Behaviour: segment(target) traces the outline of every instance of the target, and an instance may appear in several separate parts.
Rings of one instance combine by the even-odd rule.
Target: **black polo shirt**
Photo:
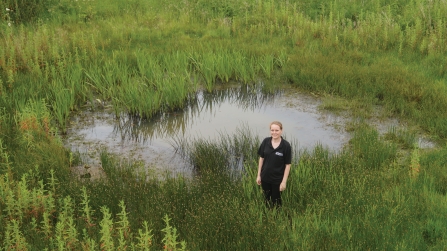
[[[263,165],[261,171],[261,182],[264,182],[274,184],[280,184],[283,178],[286,164],[291,164],[292,155],[290,143],[285,140],[281,137],[281,141],[279,146],[275,150],[273,147],[271,141],[273,137],[268,137],[263,140],[260,146],[258,151],[258,155],[264,159]]]

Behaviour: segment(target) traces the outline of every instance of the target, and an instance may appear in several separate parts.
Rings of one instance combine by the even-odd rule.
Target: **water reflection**
[[[184,110],[180,111],[159,114],[148,120],[125,115],[121,117],[114,127],[113,133],[120,136],[121,140],[130,140],[144,144],[153,139],[164,138],[182,137],[188,134],[188,130],[196,123],[200,123],[204,116],[208,116],[211,118],[218,116],[221,111],[224,104],[230,104],[240,111],[247,112],[251,112],[262,109],[266,106],[273,103],[275,97],[282,95],[279,91],[274,93],[263,93],[260,86],[239,85],[238,87],[216,89],[211,92],[200,91],[188,100],[188,105]]]
[[[138,119],[126,116],[117,119],[113,114],[106,111],[100,112],[85,111],[72,118],[72,125],[68,131],[68,136],[65,140],[67,146],[76,151],[87,152],[85,162],[91,162],[98,161],[97,149],[105,148],[110,152],[135,160],[141,160],[158,169],[174,172],[188,173],[188,164],[175,151],[172,142],[181,137],[185,140],[200,139],[214,140],[220,138],[224,135],[233,135],[237,129],[250,130],[251,134],[261,138],[269,136],[268,126],[271,121],[278,120],[282,122],[284,126],[283,136],[290,141],[294,141],[299,148],[314,148],[318,143],[333,150],[341,149],[342,145],[348,140],[348,134],[338,131],[331,126],[333,117],[318,111],[319,101],[312,97],[304,95],[293,89],[267,94],[262,91],[262,86],[239,85],[231,86],[226,85],[211,92],[198,92],[189,99],[187,107],[181,111],[160,114],[150,119]]]

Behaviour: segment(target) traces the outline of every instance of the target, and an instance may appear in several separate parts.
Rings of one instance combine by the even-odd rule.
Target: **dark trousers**
[[[265,198],[265,202],[268,207],[272,209],[273,206],[278,207],[282,205],[281,199],[280,184],[274,184],[262,182],[261,185]]]

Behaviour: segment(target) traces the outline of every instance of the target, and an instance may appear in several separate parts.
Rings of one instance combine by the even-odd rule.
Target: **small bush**
[[[53,4],[54,0],[2,0],[0,4],[1,9],[0,16],[2,20],[6,20],[10,21],[14,23],[26,23],[31,22],[36,20],[44,14],[48,12],[49,7]]]

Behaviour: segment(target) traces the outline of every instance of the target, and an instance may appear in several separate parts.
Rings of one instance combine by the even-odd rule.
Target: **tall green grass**
[[[126,4],[110,1],[114,4],[63,1],[53,6],[50,22],[23,26],[15,25],[1,31],[5,37],[1,51],[2,81],[16,96],[39,98],[46,88],[29,89],[22,84],[32,79],[37,83],[69,81],[64,79],[71,67],[88,69],[86,74],[77,75],[73,81],[80,85],[88,81],[93,92],[99,90],[108,93],[97,95],[114,96],[113,104],[117,113],[122,111],[148,118],[162,108],[173,109],[182,108],[187,95],[194,92],[192,87],[173,88],[193,78],[198,79],[210,91],[217,80],[227,81],[234,79],[245,82],[256,81],[258,77],[270,78],[275,70],[285,67],[287,78],[303,87],[347,97],[365,96],[372,102],[385,104],[390,113],[417,121],[425,121],[421,125],[424,129],[445,138],[445,120],[435,112],[445,108],[444,60],[441,55],[445,53],[444,41],[446,5],[441,1],[426,3],[421,1],[391,3],[375,1],[361,5],[335,1],[329,3],[254,1],[241,5],[233,1],[205,3],[194,1],[180,3],[168,2],[163,5],[155,1],[141,2],[132,0]],[[51,90],[60,98],[46,99],[54,109],[60,125],[64,131],[67,115],[73,108],[91,97],[91,90],[82,87],[68,95],[59,83],[59,88]],[[144,55],[159,58],[160,67],[157,79],[139,79],[137,72],[147,77],[148,72],[142,59]],[[166,86],[165,80],[172,84],[161,97],[149,93],[153,84]],[[115,89],[110,87],[119,82],[132,83]],[[74,17],[61,20],[61,14],[72,13]],[[419,118],[428,113],[433,115],[428,121]],[[99,80],[107,76],[108,84],[104,86]],[[393,88],[391,92],[385,91],[386,87]],[[63,77],[53,76],[59,72]],[[163,71],[171,72],[169,77]]]
[[[445,93],[443,79],[445,70],[440,55],[446,52],[443,43],[445,20],[443,14],[447,6],[439,1],[426,4],[423,0],[406,3],[399,2],[393,4],[377,1],[362,5],[337,2],[315,4],[308,2],[275,3],[271,1],[251,2],[241,5],[231,2],[205,4],[193,1],[177,4],[168,2],[164,7],[155,2],[141,3],[135,0],[126,4],[105,5],[101,3],[77,2],[62,2],[54,5],[54,21],[29,28],[16,26],[3,30],[6,39],[1,53],[4,85],[17,91],[19,96],[29,96],[19,82],[30,80],[22,77],[22,73],[33,72],[41,81],[32,76],[35,82],[50,81],[52,72],[64,72],[75,63],[77,67],[99,71],[78,76],[75,82],[80,83],[90,80],[88,76],[103,75],[124,81],[143,82],[134,78],[134,71],[141,71],[145,75],[144,69],[135,69],[135,50],[140,58],[138,67],[142,67],[141,55],[169,58],[171,54],[181,56],[165,62],[179,62],[179,73],[174,73],[177,81],[164,77],[153,81],[163,86],[163,81],[175,82],[187,80],[196,75],[200,77],[207,89],[211,90],[216,80],[238,79],[242,81],[254,81],[258,76],[271,77],[273,70],[285,66],[288,79],[304,87],[348,97],[365,95],[374,102],[384,103],[391,113],[419,121],[422,114],[435,114],[421,126],[426,130],[445,137],[444,119],[435,112],[445,108],[444,98],[436,96]],[[149,117],[168,102],[172,104],[170,109],[181,107],[190,88],[181,89],[180,93],[167,89],[168,100],[147,94],[138,95],[132,90],[113,101],[116,110]],[[72,106],[74,94],[81,103],[90,92],[67,94],[60,90],[53,90],[63,100],[47,101],[57,107]],[[71,30],[70,34],[58,28],[54,29],[47,26],[59,27],[57,13],[68,13],[75,15],[84,25],[68,18],[66,26]],[[55,114],[63,129],[69,108],[56,108]],[[390,91],[390,100],[383,92],[386,87],[396,87],[396,93]],[[87,23],[81,17],[83,12],[92,12]],[[107,86],[108,96],[112,93],[122,93],[121,89],[114,91]],[[145,88],[137,83],[135,87],[124,88],[140,90]],[[136,7],[141,10],[132,15],[130,9]],[[102,30],[94,30],[93,22],[101,26]],[[112,26],[110,13],[117,13]],[[168,19],[176,14],[181,14],[181,18]],[[393,56],[382,56],[379,52],[387,52]],[[93,85],[93,90],[105,88]],[[120,76],[109,75],[111,70]],[[111,51],[113,60],[108,63]],[[103,74],[103,66],[109,73]],[[136,100],[152,100],[147,103]],[[41,91],[31,91],[36,95]],[[150,13],[159,13],[155,17]],[[427,69],[427,63],[433,66]]]
[[[442,226],[447,222],[447,218],[441,213],[445,210],[443,182],[435,182],[443,168],[444,150],[434,151],[428,154],[416,151],[403,162],[370,168],[376,161],[370,162],[362,157],[371,151],[367,148],[347,149],[339,153],[333,153],[321,146],[305,151],[296,151],[286,191],[283,193],[284,205],[280,210],[269,210],[264,205],[261,191],[255,182],[257,167],[256,151],[259,139],[252,136],[246,129],[232,135],[224,135],[216,141],[192,140],[187,155],[200,169],[196,178],[168,177],[162,180],[152,177],[137,163],[124,164],[117,158],[104,152],[101,157],[106,178],[94,182],[80,183],[73,187],[72,196],[61,196],[60,181],[53,176],[46,180],[40,180],[37,169],[24,174],[19,182],[10,182],[10,176],[3,174],[0,184],[2,188],[1,199],[4,235],[2,240],[5,247],[11,247],[18,244],[36,248],[69,246],[74,249],[87,248],[91,250],[107,247],[113,249],[126,247],[160,249],[165,245],[174,245],[182,249],[180,240],[184,240],[188,249],[193,250],[212,249],[223,250],[244,248],[250,250],[330,250],[387,249],[408,250],[423,249],[440,250],[445,244],[446,231]],[[242,150],[243,169],[235,169],[234,152],[227,149]],[[353,140],[367,140],[371,139],[360,133]],[[420,168],[417,175],[413,175],[411,170],[416,164]],[[387,144],[381,139],[376,139],[378,148]],[[359,148],[353,143],[351,148]],[[358,156],[353,158],[352,151]]]
[[[35,180],[33,171],[26,173],[18,183],[12,183],[7,173],[1,176],[0,183],[2,191],[0,201],[4,210],[1,217],[8,219],[6,224],[2,224],[2,247],[9,250],[35,250],[48,248],[58,250],[70,249],[75,250],[150,250],[154,246],[153,235],[145,221],[137,231],[132,231],[129,223],[128,214],[124,201],[120,201],[118,207],[122,210],[116,214],[116,221],[112,216],[109,209],[104,206],[96,209],[90,206],[90,200],[86,188],[82,187],[82,196],[79,202],[81,206],[77,208],[75,199],[68,196],[59,199],[54,190],[46,190],[45,186],[53,187],[57,185],[55,179],[44,185],[43,180]],[[164,220],[165,227],[159,230],[164,233],[163,243],[172,250],[185,250],[186,242],[179,242],[176,228],[170,224],[171,219],[165,215]],[[93,217],[95,210],[100,211],[102,215],[99,219]],[[39,184],[32,185],[35,181]]]
[[[143,1],[139,0],[75,1],[56,1],[0,1],[0,209],[0,241],[4,249],[54,249],[71,248],[77,250],[120,249],[183,249],[181,239],[190,250],[442,250],[446,245],[445,161],[446,115],[446,5],[445,1],[414,0],[410,1],[245,1]],[[198,169],[199,175],[191,180],[181,177],[168,177],[160,180],[148,175],[139,163],[124,164],[115,157],[103,152],[101,161],[107,178],[96,182],[79,182],[70,172],[74,159],[62,145],[59,134],[66,131],[69,118],[74,111],[89,103],[94,109],[111,105],[117,115],[127,114],[136,118],[151,118],[154,114],[184,109],[200,87],[213,94],[217,85],[235,80],[248,84],[263,81],[270,83],[288,82],[300,89],[337,96],[360,103],[358,118],[368,117],[372,106],[381,105],[386,116],[395,116],[420,127],[431,137],[441,142],[439,149],[426,150],[415,147],[413,135],[390,131],[383,138],[373,129],[360,124],[353,127],[353,138],[341,153],[332,153],[320,146],[311,150],[297,153],[284,197],[284,207],[278,211],[269,211],[263,206],[261,190],[255,183],[257,160],[255,149],[260,142],[246,131],[233,135],[222,135],[220,141],[195,140],[182,146],[183,155]],[[254,97],[242,91],[236,98]]]

